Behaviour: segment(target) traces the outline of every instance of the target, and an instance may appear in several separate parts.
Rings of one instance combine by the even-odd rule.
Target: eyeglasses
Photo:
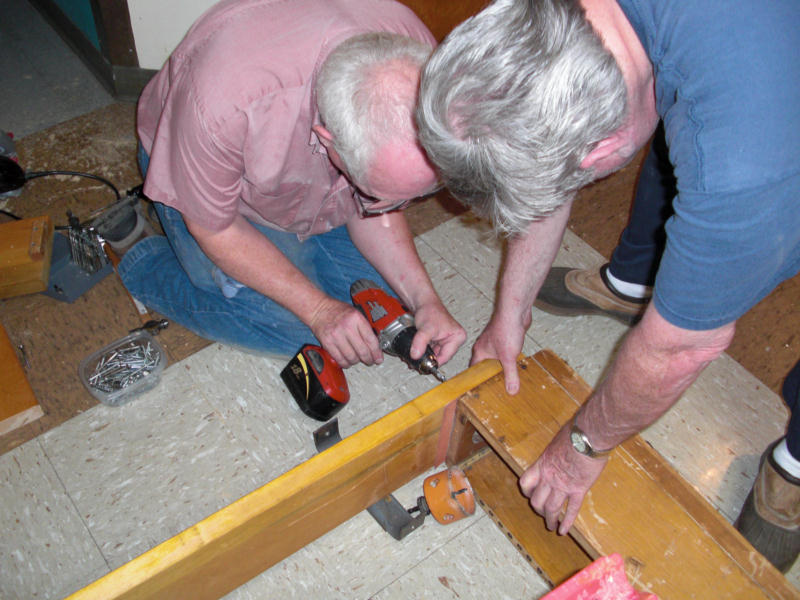
[[[369,206],[382,202],[382,200],[368,196],[363,195],[357,191],[354,191],[354,196],[359,206],[361,216],[364,217],[376,216],[395,211],[402,210],[417,200],[421,200],[429,197],[437,193],[441,189],[442,185],[438,185],[435,189],[430,192],[420,196],[398,202],[383,208],[371,208]]]
[[[359,206],[360,212],[362,217],[376,216],[395,211],[405,208],[418,198],[415,198],[404,200],[386,207],[378,208],[371,208],[368,206],[381,202],[381,200],[369,197],[363,197],[359,192],[354,192],[355,198]]]

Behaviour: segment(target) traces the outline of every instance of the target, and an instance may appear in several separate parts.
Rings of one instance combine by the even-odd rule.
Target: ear
[[[600,141],[595,147],[580,163],[581,169],[589,169],[595,167],[601,171],[609,159],[617,155],[624,145],[622,137],[617,132]]]
[[[312,130],[317,136],[321,144],[328,150],[333,149],[333,137],[331,133],[324,127],[320,125],[312,125]]]

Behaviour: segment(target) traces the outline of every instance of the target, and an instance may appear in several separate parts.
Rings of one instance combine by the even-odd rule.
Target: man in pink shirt
[[[261,352],[287,355],[316,338],[341,366],[380,363],[383,356],[368,322],[349,302],[349,284],[364,276],[391,288],[414,314],[418,329],[411,355],[418,358],[430,342],[440,363],[448,362],[467,335],[443,306],[418,256],[401,209],[414,199],[430,194],[439,187],[437,176],[417,141],[413,117],[420,69],[435,42],[427,29],[407,7],[391,0],[225,0],[208,11],[194,24],[165,65],[143,91],[138,108],[139,160],[146,175],[144,192],[153,201],[167,237],[148,237],[126,252],[119,271],[130,292],[148,306],[208,338]]]

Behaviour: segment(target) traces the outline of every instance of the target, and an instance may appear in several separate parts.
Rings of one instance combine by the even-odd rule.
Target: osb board
[[[592,558],[617,552],[625,558],[629,576],[639,588],[656,594],[662,598],[700,599],[767,598],[800,598],[800,593],[765,559],[752,548],[733,527],[669,466],[657,452],[636,436],[615,451],[600,477],[588,493],[570,534]],[[499,455],[518,476],[535,461],[562,425],[568,421],[590,390],[568,366],[551,352],[544,351],[520,362],[521,392],[513,397],[506,394],[501,377],[488,381],[460,399],[459,408]]]
[[[96,404],[78,379],[78,365],[84,357],[122,336],[141,322],[116,274],[111,274],[70,305],[40,294],[30,294],[0,301],[0,321],[5,327],[15,348],[22,343],[26,357],[25,372],[44,414],[40,419],[0,436],[0,454],[52,428]],[[122,194],[142,182],[135,161],[134,105],[115,104],[17,141],[18,161],[27,171],[66,170],[80,171],[103,176],[115,184]],[[9,199],[6,209],[22,218],[48,214],[56,225],[66,225],[66,211],[70,210],[81,219],[115,200],[113,192],[101,183],[85,178],[55,176],[35,179],[27,183],[20,196]],[[160,337],[172,363],[188,356],[209,343],[173,323]]]

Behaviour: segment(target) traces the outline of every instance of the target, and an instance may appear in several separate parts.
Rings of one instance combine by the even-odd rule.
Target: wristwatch
[[[577,417],[573,420],[570,432],[570,440],[574,449],[579,453],[590,458],[602,458],[611,453],[614,448],[600,451],[594,449],[586,434],[577,426]]]

